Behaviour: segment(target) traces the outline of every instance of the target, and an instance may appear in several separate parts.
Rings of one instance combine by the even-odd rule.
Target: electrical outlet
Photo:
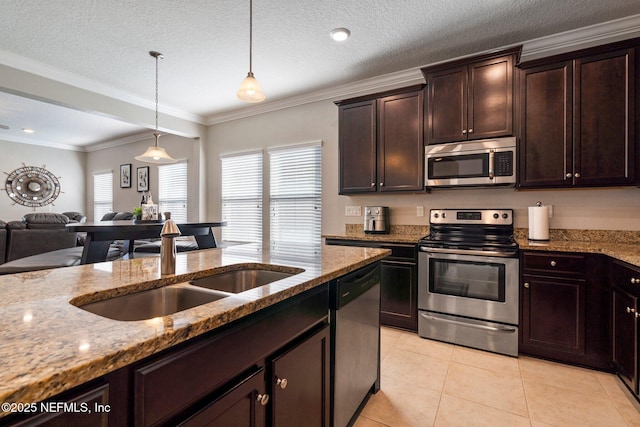
[[[416,209],[416,213],[417,217],[424,217],[424,206],[417,206]]]
[[[361,210],[361,206],[345,206],[345,216],[360,216],[362,215]]]

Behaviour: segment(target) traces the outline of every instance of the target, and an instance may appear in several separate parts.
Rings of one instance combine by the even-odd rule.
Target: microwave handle
[[[488,173],[490,181],[491,180],[493,180],[495,176],[495,170],[494,172],[495,166],[495,150],[491,149],[489,153],[489,169]]]

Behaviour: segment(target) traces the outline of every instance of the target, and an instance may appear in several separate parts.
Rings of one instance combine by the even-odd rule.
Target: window
[[[221,156],[222,168],[222,220],[228,223],[226,227],[222,227],[222,240],[261,243],[262,239],[262,178],[263,172],[261,152],[235,155]]]
[[[187,194],[188,186],[188,173],[187,162],[180,162],[178,163],[158,166],[159,176],[158,207],[160,213],[167,212],[171,212],[171,218],[177,222],[187,222],[187,206],[188,198]]]
[[[93,177],[94,201],[94,206],[93,210],[94,214],[94,221],[100,221],[105,214],[113,211],[113,171],[108,172],[94,173]]]
[[[281,255],[312,256],[320,251],[321,237],[321,143],[314,143],[300,146],[270,149],[270,235],[271,249]]]

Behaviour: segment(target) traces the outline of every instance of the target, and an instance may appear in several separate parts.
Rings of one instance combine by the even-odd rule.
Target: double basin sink
[[[101,316],[115,320],[126,321],[144,320],[168,315],[211,302],[286,278],[305,271],[297,268],[286,267],[284,272],[281,266],[277,271],[264,268],[245,268],[216,274],[195,279],[187,283],[181,283],[129,294],[77,306],[82,309]]]

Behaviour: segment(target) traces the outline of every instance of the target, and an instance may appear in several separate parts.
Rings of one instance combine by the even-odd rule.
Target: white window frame
[[[113,170],[108,171],[93,172],[93,213],[94,221],[100,221],[104,215],[109,212],[113,212]]]
[[[176,163],[164,165],[158,165],[158,203],[159,213],[171,212],[171,218],[179,223],[188,222],[188,162],[184,160]]]
[[[263,173],[264,157],[261,150],[238,153],[225,154],[220,156],[221,164],[221,186],[222,220],[227,222],[227,226],[221,228],[222,242],[246,242],[259,244],[260,249],[262,245],[263,235]]]
[[[270,222],[270,245],[271,251],[280,255],[302,257],[312,257],[320,252],[321,248],[322,206],[322,145],[321,141],[278,147],[268,148],[270,176],[269,180]]]

